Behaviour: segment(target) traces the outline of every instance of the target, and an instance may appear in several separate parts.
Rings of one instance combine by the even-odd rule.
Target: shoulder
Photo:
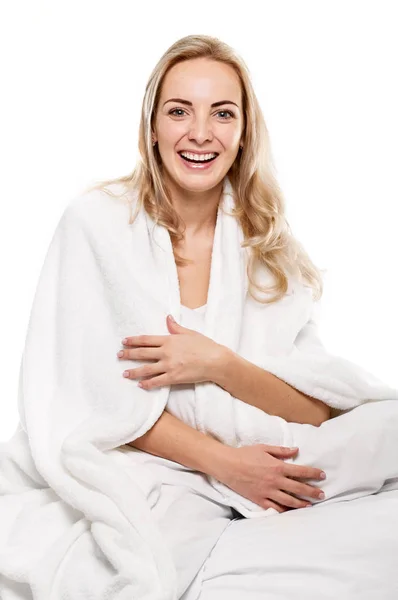
[[[66,211],[77,218],[92,218],[96,214],[109,216],[109,213],[122,214],[126,212],[128,208],[129,201],[134,201],[134,197],[130,192],[126,192],[125,188],[120,184],[113,184],[102,188],[93,188],[84,190],[70,199],[66,207]]]
[[[130,192],[126,193],[124,186],[117,184],[113,184],[103,188],[87,189],[72,197],[68,202],[61,217],[61,221],[66,225],[71,226],[78,226],[84,228],[87,232],[91,229],[106,231],[112,229],[113,231],[128,226],[131,206],[135,204],[136,199],[135,195]]]

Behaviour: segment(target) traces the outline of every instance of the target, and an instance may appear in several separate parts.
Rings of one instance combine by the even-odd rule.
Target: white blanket
[[[20,427],[8,444],[2,445],[0,459],[0,575],[32,587],[35,599],[51,599],[60,565],[74,551],[75,567],[72,597],[65,581],[61,598],[87,599],[86,589],[76,592],[90,548],[77,543],[87,529],[100,550],[94,557],[91,549],[90,563],[99,598],[162,600],[176,597],[176,573],[170,551],[150,512],[160,493],[161,484],[151,472],[138,464],[128,474],[109,451],[141,436],[152,427],[167,405],[169,387],[141,390],[136,382],[122,377],[123,366],[116,356],[124,337],[141,334],[167,335],[166,314],[180,318],[180,297],[178,277],[168,230],[158,225],[142,210],[133,224],[128,225],[128,204],[95,190],[71,201],[59,221],[41,272],[31,312],[20,372],[19,401]],[[243,236],[236,220],[221,210],[233,208],[232,188],[227,177],[217,217],[204,333],[299,389],[337,408],[348,410],[365,403],[398,399],[398,393],[352,362],[329,354],[318,340],[316,328],[317,306],[308,287],[291,277],[287,295],[277,304],[261,305],[247,296],[247,250],[240,247]],[[196,421],[188,423],[232,446],[256,443],[291,445],[296,426],[303,432],[312,426],[292,424],[245,404],[210,382],[196,384]],[[209,479],[213,490],[227,506],[236,506],[246,516],[272,515],[216,481]],[[62,499],[62,509],[57,503],[49,529],[40,520],[40,507],[54,499]],[[265,268],[257,271],[262,283],[270,279]],[[36,503],[36,518],[31,517]]]

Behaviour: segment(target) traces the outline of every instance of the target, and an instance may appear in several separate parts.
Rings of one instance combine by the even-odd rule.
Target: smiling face
[[[233,68],[226,64],[204,58],[198,58],[185,61],[174,65],[166,75],[163,83],[155,120],[154,140],[157,140],[165,176],[182,188],[191,191],[208,191],[221,182],[233,163],[238,153],[243,134],[243,112],[240,81]],[[207,163],[199,162],[191,162],[182,158],[181,153],[189,153],[188,158],[194,161],[200,157],[196,154],[205,155],[207,160],[217,152],[217,157]]]

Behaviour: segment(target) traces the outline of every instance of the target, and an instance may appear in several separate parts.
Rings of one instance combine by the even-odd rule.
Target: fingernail
[[[168,315],[170,319],[174,322],[176,322],[172,315],[170,314]]]
[[[321,472],[320,477],[321,479],[325,479],[326,478],[326,474],[323,472]]]

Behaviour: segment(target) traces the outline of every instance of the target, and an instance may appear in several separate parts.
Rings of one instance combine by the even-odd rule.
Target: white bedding
[[[385,600],[396,600],[398,596],[398,490],[392,490],[336,504],[320,504],[307,509],[297,509],[267,518],[255,519],[244,519],[232,521],[224,531],[196,579],[181,600]]]

